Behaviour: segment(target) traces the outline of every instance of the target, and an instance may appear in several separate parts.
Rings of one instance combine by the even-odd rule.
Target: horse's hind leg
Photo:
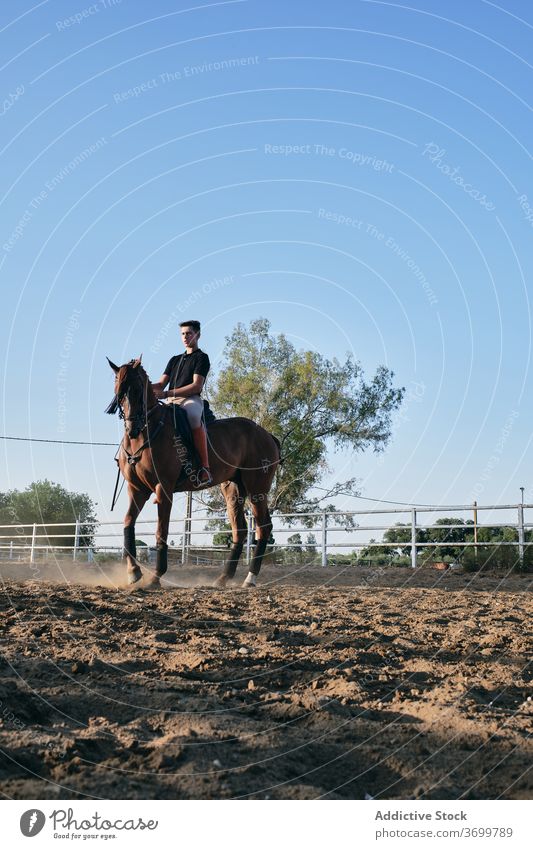
[[[227,481],[220,486],[226,502],[228,519],[232,529],[232,538],[233,544],[223,572],[215,582],[215,586],[224,586],[228,580],[234,577],[243,548],[247,533],[247,529],[244,512],[245,490],[239,482]]]
[[[255,546],[252,560],[248,574],[243,584],[243,587],[252,587],[256,585],[256,578],[260,571],[262,562],[273,527],[269,510],[267,496],[265,493],[251,494],[250,499],[251,508],[255,521],[256,525]]]
[[[138,516],[149,497],[150,493],[147,491],[136,490],[131,484],[128,485],[129,505],[124,521],[124,553],[127,563],[128,584],[134,584],[142,578],[142,571],[136,559],[135,530],[135,523]]]

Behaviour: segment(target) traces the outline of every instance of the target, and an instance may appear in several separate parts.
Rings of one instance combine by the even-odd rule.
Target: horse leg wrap
[[[234,543],[230,551],[229,558],[225,565],[224,571],[224,575],[229,578],[234,577],[240,556],[245,542],[241,541],[240,542]]]
[[[262,560],[266,550],[268,541],[267,539],[261,539],[256,541],[253,558],[250,567],[250,573],[257,576],[261,568]]]
[[[163,576],[166,572],[168,567],[168,560],[167,556],[168,552],[168,547],[166,543],[157,545],[156,551],[156,575],[159,577]]]
[[[134,561],[136,557],[135,530],[135,527],[133,525],[129,526],[124,526],[124,542],[123,557],[131,557]]]

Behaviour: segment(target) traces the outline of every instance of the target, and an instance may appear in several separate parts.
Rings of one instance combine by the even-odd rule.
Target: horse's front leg
[[[128,484],[129,504],[127,512],[124,521],[124,552],[127,562],[127,566],[128,584],[134,584],[142,578],[142,571],[136,559],[135,528],[135,523],[138,516],[149,497],[150,492],[135,489],[131,484]]]
[[[160,578],[166,573],[168,566],[168,534],[171,511],[173,500],[172,488],[165,488],[162,484],[158,484],[156,488],[156,500],[158,507],[158,520],[156,536],[156,568],[149,581],[148,586],[156,587],[160,586]]]

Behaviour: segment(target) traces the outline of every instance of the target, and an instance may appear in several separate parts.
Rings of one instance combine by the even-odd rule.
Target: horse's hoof
[[[142,579],[143,574],[141,568],[136,569],[128,572],[128,585],[132,585],[136,583]]]
[[[229,580],[227,576],[223,575],[221,575],[213,582],[213,587],[220,588],[224,588],[227,584],[228,580]]]
[[[242,584],[242,588],[249,589],[255,589],[256,587],[256,583],[255,579],[251,580],[251,579],[247,577]]]
[[[150,578],[145,584],[145,588],[148,589],[160,589],[161,587],[160,579],[158,576],[154,575],[150,577]]]

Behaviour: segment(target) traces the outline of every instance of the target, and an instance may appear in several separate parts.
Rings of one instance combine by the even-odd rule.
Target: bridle
[[[134,414],[126,416],[122,404],[127,400],[130,413],[132,409],[132,398],[130,394],[132,389],[138,390],[138,386],[132,386],[130,367],[134,361],[128,364],[128,371],[122,383],[127,387],[117,392],[113,401],[106,411],[110,413],[118,412],[119,416],[125,423],[126,435],[131,439],[127,424],[130,423],[129,431],[138,431],[139,435],[146,431],[146,437],[140,447],[133,453],[126,450],[123,439],[118,452],[123,451],[127,459],[128,464],[134,466],[140,459],[143,451],[148,448],[163,428],[166,419],[163,414],[153,430],[149,431],[148,427],[150,418],[156,410],[164,406],[158,401],[150,408],[146,410],[146,388],[139,374],[137,380],[140,387],[140,401]]]
[[[139,376],[138,381],[141,387],[140,398],[141,398],[138,410],[134,415],[126,416],[122,405],[125,399],[128,401],[128,405],[131,413],[132,405],[132,401],[130,394],[133,387],[128,378],[128,385],[126,390],[117,393],[117,398],[119,418],[124,420],[125,424],[131,422],[130,430],[138,430],[140,433],[146,425],[144,424],[148,416],[146,411],[145,396],[145,388]],[[155,409],[154,406],[151,410]]]

